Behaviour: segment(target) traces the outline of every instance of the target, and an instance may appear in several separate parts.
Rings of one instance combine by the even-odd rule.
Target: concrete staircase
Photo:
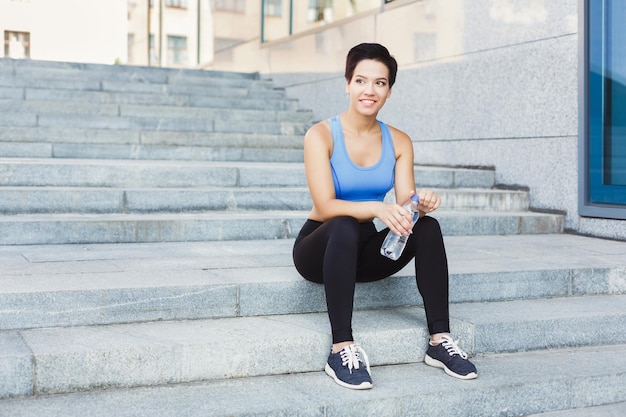
[[[313,117],[269,81],[249,74],[0,60],[0,416],[171,416],[290,416],[529,415],[567,409],[569,413],[622,413],[626,399],[626,247],[624,243],[563,234],[563,216],[530,211],[527,192],[498,188],[493,170],[415,166],[417,184],[438,189],[446,203],[437,213],[446,237],[451,276],[450,293],[453,332],[478,366],[480,377],[474,381],[457,381],[422,363],[428,332],[411,265],[385,281],[357,286],[354,332],[373,363],[374,390],[358,393],[338,387],[322,372],[330,342],[322,288],[300,279],[291,262],[291,245],[311,206],[302,165],[302,136]]]

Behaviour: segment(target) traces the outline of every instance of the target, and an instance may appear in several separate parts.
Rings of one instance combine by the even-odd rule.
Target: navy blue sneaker
[[[365,352],[354,344],[350,344],[337,353],[330,353],[325,368],[325,372],[334,379],[336,383],[344,387],[352,389],[370,389],[372,386],[370,371],[369,361]]]
[[[468,355],[460,349],[454,340],[449,336],[445,335],[441,337],[441,343],[435,346],[430,343],[425,356],[425,363],[431,366],[444,369],[445,373],[456,378],[467,380],[477,378],[477,372],[476,368],[468,359]]]

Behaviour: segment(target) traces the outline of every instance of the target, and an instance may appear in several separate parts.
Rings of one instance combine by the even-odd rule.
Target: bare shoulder
[[[328,120],[323,120],[321,121],[316,123],[307,130],[306,135],[307,136],[313,136],[324,135],[330,133],[330,126]]]
[[[329,123],[326,119],[315,124],[308,129],[304,137],[305,145],[314,143],[319,144],[324,144],[328,146],[332,146],[332,136]]]
[[[396,153],[400,153],[403,151],[412,151],[412,141],[409,135],[403,131],[394,127],[390,125],[387,125],[391,133],[395,150],[396,148]]]

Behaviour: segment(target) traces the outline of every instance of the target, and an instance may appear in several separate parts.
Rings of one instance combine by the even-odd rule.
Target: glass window
[[[241,13],[245,13],[245,0],[215,0],[214,5],[215,3],[215,11],[225,11]]]
[[[597,215],[601,217],[626,218],[626,27],[623,23],[626,19],[626,2],[622,0],[587,0],[586,11],[585,92],[585,112],[586,128],[584,132],[585,141],[582,151],[584,159],[584,176],[581,210],[583,214]],[[583,206],[595,206],[600,209],[590,214]],[[602,210],[602,208],[612,208],[613,210]],[[616,212],[616,207],[622,210]]]
[[[309,22],[316,22],[321,21],[332,22],[333,18],[332,0],[309,0],[308,19]]]
[[[22,32],[4,31],[4,55],[5,57],[17,59],[30,58],[30,32]]]
[[[149,45],[150,65],[153,66],[157,66],[159,63],[158,55],[155,46],[155,36],[152,34],[150,34],[149,39]]]
[[[323,25],[351,18],[362,13],[366,13],[379,10],[393,0],[300,0],[296,1],[278,0],[261,0],[265,5],[263,9],[261,36],[262,42],[271,41],[283,38],[317,28]]]
[[[169,7],[185,8],[189,7],[187,5],[187,0],[165,0],[165,5]]]
[[[282,15],[282,0],[265,0],[265,4],[264,15],[267,16],[281,17]]]
[[[175,36],[167,35],[167,43],[168,63],[174,65],[183,65],[188,63],[187,48],[187,38],[183,36]]]

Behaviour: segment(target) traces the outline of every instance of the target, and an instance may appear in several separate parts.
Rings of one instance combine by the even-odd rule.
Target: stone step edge
[[[47,144],[19,143],[13,144],[0,143],[0,157],[58,158],[105,159],[148,160],[205,161],[248,162],[267,162],[280,163],[303,162],[302,149],[291,147],[278,148],[271,145],[258,144],[247,147],[241,147],[225,145],[202,146],[194,145],[187,146],[167,145],[100,145],[96,144],[87,146],[74,144]]]
[[[31,99],[27,100],[20,100],[0,98],[0,107],[4,115],[16,117],[24,113],[55,116],[60,118],[67,117],[90,116],[104,116],[120,118],[156,117],[185,118],[196,118],[207,117],[227,119],[223,116],[237,117],[236,121],[288,121],[292,118],[297,118],[310,123],[313,116],[313,111],[305,109],[281,109],[195,106],[188,104],[175,105],[171,104],[116,103],[86,102],[71,102],[60,105],[58,100]]]
[[[317,371],[323,366],[330,346],[327,315],[317,314],[175,322],[162,322],[94,327],[42,329],[1,333],[5,346],[12,346],[2,356],[5,361],[13,361],[13,374],[29,363],[37,369],[36,375],[23,372],[21,378],[31,379],[30,383],[21,382],[34,390],[30,394],[52,394],[108,387],[130,387],[192,382],[218,379]],[[599,296],[593,303],[593,307],[579,314],[579,300],[566,300],[573,305],[559,316],[546,320],[536,317],[520,320],[528,306],[549,305],[550,300],[517,302],[515,308],[509,303],[496,303],[472,307],[489,309],[484,316],[505,308],[510,309],[507,320],[497,317],[484,318],[482,323],[473,322],[472,317],[458,318],[459,306],[451,306],[451,330],[461,347],[470,354],[499,353],[523,350],[535,350],[626,343],[626,310],[613,314],[610,328],[601,326],[611,315],[606,308],[600,308],[598,304],[624,305],[626,296]],[[373,366],[418,363],[423,360],[428,338],[423,310],[415,308],[372,311],[356,311],[354,318],[355,338],[366,350]],[[488,338],[494,324],[499,324],[497,337]],[[544,332],[550,329],[559,329],[546,338]],[[537,345],[527,344],[529,339]]]
[[[200,147],[219,147],[289,149],[303,150],[303,144],[302,135],[271,134],[265,133],[199,132],[179,132],[175,134],[169,132],[157,131],[117,130],[113,131],[109,129],[21,127],[10,127],[4,132],[0,126],[0,144],[7,146],[11,145],[70,146],[87,148],[101,146],[163,147],[195,148]]]
[[[52,272],[48,276],[25,269],[24,273],[33,277],[28,281],[8,270],[3,278],[4,285],[0,293],[0,330],[20,330],[47,327],[63,327],[182,320],[195,320],[316,313],[327,311],[322,286],[303,280],[294,269],[288,253],[280,258],[286,265],[276,266],[203,268],[181,271],[176,268],[162,271],[104,271],[96,273],[97,281],[95,285],[81,277],[83,273],[71,274],[60,271]],[[575,269],[546,267],[534,270],[468,272],[460,271],[451,273],[449,303],[461,304],[528,300],[626,294],[626,288],[611,288],[612,278],[623,274],[623,269],[609,266],[581,267]],[[420,306],[423,302],[416,288],[413,264],[409,265],[393,276],[377,282],[357,285],[354,304],[355,311]],[[215,258],[207,257],[207,264],[211,264]],[[173,276],[178,284],[172,285]]]
[[[144,213],[173,213],[221,210],[232,212],[238,210],[308,210],[313,205],[307,187],[294,185],[261,187],[257,185],[245,186],[180,186],[125,186],[119,185],[107,186],[51,186],[31,185],[16,186],[0,186],[0,196],[4,196],[0,204],[0,208],[3,213],[12,215],[25,214],[82,213],[86,214],[105,213],[113,214]],[[524,212],[528,210],[528,197],[526,192],[475,188],[438,188],[433,188],[442,198],[445,203],[439,208],[439,212],[452,211],[450,212],[481,210],[500,212]]]
[[[212,213],[202,212],[191,212],[156,214],[37,214],[0,216],[0,245],[117,243],[181,242],[202,241],[231,241],[294,238],[307,218],[308,212],[278,211],[233,211]],[[560,215],[529,212],[489,212],[477,210],[472,212],[464,211],[436,213],[445,236],[471,235],[506,235],[562,233],[564,228],[564,216]]]
[[[473,173],[478,174],[486,174],[493,175],[496,169],[488,168],[472,168],[452,166],[426,165],[415,164],[414,169],[418,171],[433,172],[447,172],[453,174]],[[65,163],[73,165],[92,165],[113,164],[128,165],[129,161],[124,159],[114,160],[95,160],[88,158],[51,158],[45,161],[51,164],[61,164]],[[34,158],[4,157],[0,157],[0,164],[19,162],[22,164],[38,164],[42,163],[42,158]],[[175,161],[149,160],[147,161],[136,161],[130,162],[141,165],[149,165],[149,164],[170,166],[177,165],[188,166],[189,161]],[[203,161],[191,162],[196,165],[206,164],[211,165],[240,165],[237,163]],[[275,163],[259,162],[246,162],[243,166],[269,166],[277,169]],[[282,166],[303,168],[302,163],[281,163]],[[135,143],[138,145],[145,145],[145,143]]]
[[[14,69],[21,69],[46,70],[46,69],[94,72],[101,71],[105,73],[115,72],[116,73],[159,73],[179,77],[183,77],[186,75],[228,77],[250,79],[259,79],[259,72],[246,72],[226,71],[206,69],[184,69],[153,67],[143,66],[121,65],[113,65],[93,63],[81,63],[65,61],[31,60],[25,60],[6,58],[0,58],[0,67],[10,67]]]
[[[391,415],[413,416],[422,415],[423,410],[454,410],[461,415],[528,415],[568,409],[586,417],[597,406],[626,402],[626,375],[619,369],[625,369],[626,345],[495,355],[474,358],[480,373],[478,379],[467,381],[452,379],[439,370],[422,364],[384,366],[372,368],[374,386],[371,390],[356,392],[339,387],[322,371],[300,374],[257,377],[234,380],[226,379],[202,383],[119,389],[97,390],[90,392],[0,400],[0,414],[21,417],[40,415],[51,417],[80,417],[93,414],[96,409],[103,415],[128,415],[130,409],[135,417],[168,417],[174,415],[228,417],[253,415],[259,417],[329,415],[352,415],[356,412],[361,417],[377,417]]]

